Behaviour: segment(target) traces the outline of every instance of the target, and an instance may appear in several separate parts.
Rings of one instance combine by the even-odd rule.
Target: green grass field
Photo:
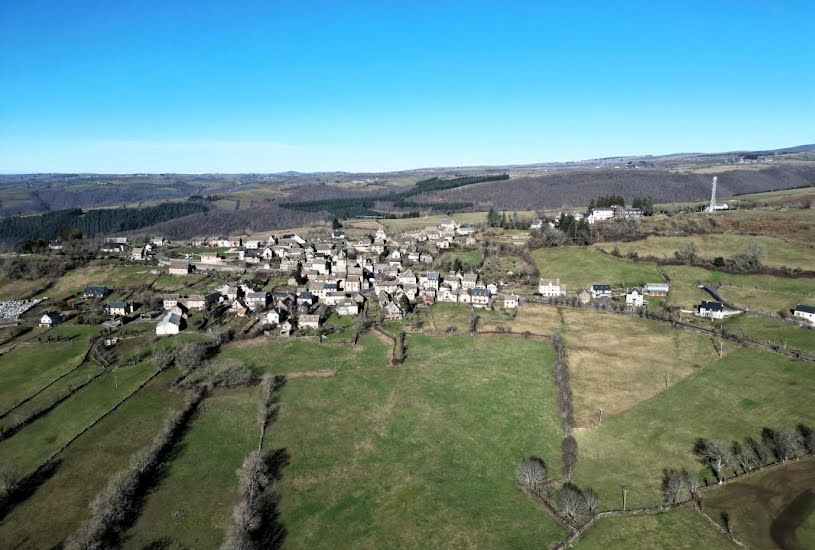
[[[618,508],[621,487],[626,485],[631,508],[661,502],[660,483],[662,469],[670,467],[685,468],[710,477],[692,455],[691,448],[695,439],[702,437],[729,442],[733,440],[759,435],[762,428],[815,423],[815,410],[811,405],[815,387],[815,371],[807,364],[786,359],[774,354],[750,349],[738,349],[720,361],[677,383],[664,392],[596,428],[579,431],[576,435],[580,448],[580,458],[576,471],[576,480],[579,485],[595,488],[599,492],[605,507]]]
[[[58,406],[47,415],[38,419],[10,438],[0,442],[0,463],[11,464],[20,472],[26,474],[31,472],[45,459],[105,411],[147,379],[156,371],[150,363],[143,363],[104,375],[79,391]]]
[[[765,264],[774,267],[784,266],[809,270],[815,270],[815,251],[812,247],[790,242],[780,238],[765,236],[752,236],[736,234],[706,234],[677,237],[650,236],[642,240],[630,242],[608,242],[596,244],[595,247],[611,252],[616,247],[624,256],[630,251],[635,251],[641,256],[653,256],[659,258],[674,258],[674,253],[691,242],[695,244],[698,256],[713,258],[720,256],[725,258],[744,251],[752,243],[757,243],[762,246],[766,254]]]
[[[177,375],[169,370],[157,378],[77,440],[63,452],[54,474],[42,484],[34,494],[13,509],[0,523],[0,539],[7,548],[56,548],[76,530],[88,514],[87,505],[106,485],[111,475],[127,467],[131,455],[151,442],[169,411],[178,408],[183,400],[183,393],[171,390],[169,386]]]
[[[483,260],[483,250],[477,247],[468,249],[464,248],[450,249],[439,255],[434,260],[434,267],[438,268],[442,263],[453,262],[457,259],[462,263],[462,267],[466,270],[475,268],[480,265]]]
[[[33,398],[18,406],[6,416],[0,420],[0,430],[11,426],[48,406],[68,394],[71,390],[89,381],[102,371],[102,367],[94,361],[86,361],[82,365],[42,391],[36,394]]]
[[[725,321],[723,325],[729,332],[740,333],[755,340],[770,342],[778,345],[810,352],[815,352],[815,329],[802,327],[779,320],[773,320],[757,317],[740,315]]]
[[[574,546],[575,549],[584,550],[600,548],[607,550],[627,550],[633,548],[646,548],[650,550],[694,550],[702,548],[712,550],[738,548],[689,507],[670,512],[652,515],[602,518],[589,528]]]
[[[4,381],[0,386],[0,411],[5,411],[19,402],[33,394],[51,381],[76,367],[89,348],[88,336],[97,331],[96,327],[72,327],[64,326],[46,334],[55,335],[76,336],[75,340],[46,343],[38,342],[36,338],[31,339],[35,333],[28,334],[19,339],[14,348],[0,356],[0,378]]]
[[[590,248],[582,247],[561,247],[535,250],[531,254],[543,278],[552,279],[558,278],[566,284],[568,292],[573,292],[581,287],[587,288],[594,283],[607,283],[615,287],[637,286],[647,282],[663,282],[655,264],[648,262],[638,262],[606,255]]]
[[[286,546],[290,548],[474,547],[493,548],[546,547],[564,535],[554,522],[516,489],[512,474],[519,460],[535,453],[556,469],[561,430],[554,414],[550,348],[545,342],[506,337],[445,337],[409,336],[407,361],[404,366],[348,370],[331,379],[301,378],[290,381],[281,392],[281,418],[272,426],[269,448],[286,448],[292,463],[283,471],[281,521],[287,530]]]
[[[122,264],[94,264],[72,270],[58,280],[53,287],[45,293],[52,299],[62,299],[81,293],[86,285],[105,285],[109,288],[120,293],[125,289],[143,288],[150,284],[157,276],[156,267],[142,265]]]
[[[160,545],[176,548],[217,548],[225,536],[230,521],[232,510],[238,498],[236,471],[250,451],[256,448],[258,433],[255,415],[260,398],[259,387],[245,387],[231,390],[218,390],[204,400],[188,431],[176,446],[175,454],[166,466],[164,479],[148,497],[137,523],[126,535],[125,548],[148,548]]]
[[[344,371],[362,368],[383,366],[388,364],[388,348],[375,336],[369,333],[363,336],[355,349],[346,344],[318,343],[314,340],[290,339],[271,339],[262,338],[252,341],[235,342],[224,347],[220,357],[236,359],[254,367],[258,370],[278,374],[340,369]]]

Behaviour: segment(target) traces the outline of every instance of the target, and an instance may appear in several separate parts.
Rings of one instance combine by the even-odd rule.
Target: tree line
[[[90,516],[68,540],[66,546],[67,550],[83,550],[116,547],[124,533],[135,518],[146,493],[158,478],[158,473],[172,448],[191,419],[198,405],[206,395],[208,389],[201,387],[194,390],[180,410],[174,412],[167,418],[151,444],[131,456],[128,468],[114,475],[103,490],[90,504]]]
[[[735,478],[747,474],[754,470],[776,463],[782,463],[805,456],[815,454],[815,430],[805,424],[800,424],[795,427],[783,427],[777,430],[765,427],[758,438],[749,437],[742,441],[723,442],[701,438],[697,439],[692,448],[692,452],[696,457],[713,475],[716,484],[723,484],[728,477],[728,469]],[[684,469],[667,469],[663,471],[662,484],[663,497],[667,503],[675,503],[698,498],[701,483],[698,477]],[[707,478],[703,482],[708,485]]]

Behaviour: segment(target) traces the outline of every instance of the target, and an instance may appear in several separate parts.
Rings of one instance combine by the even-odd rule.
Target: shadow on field
[[[278,491],[267,491],[263,500],[260,511],[262,526],[259,541],[261,548],[274,549],[282,547],[287,531],[280,519],[279,506],[281,497]],[[266,463],[270,477],[278,483],[282,478],[283,469],[290,463],[290,456],[286,448],[278,448],[266,454]]]
[[[54,475],[58,469],[62,461],[60,458],[49,462],[30,475],[18,481],[15,487],[10,493],[0,500],[0,521],[16,506],[26,500],[36,492],[38,488]]]

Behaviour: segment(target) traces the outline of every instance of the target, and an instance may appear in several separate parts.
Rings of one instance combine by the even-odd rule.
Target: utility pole
[[[623,497],[623,511],[627,511],[627,491],[628,491],[623,485],[622,489]]]
[[[603,408],[599,408],[598,410],[599,418],[599,423],[601,426],[602,422],[603,412]]]

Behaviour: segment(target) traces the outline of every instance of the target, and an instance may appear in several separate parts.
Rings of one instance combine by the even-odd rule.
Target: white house
[[[629,289],[625,296],[626,304],[633,307],[642,307],[644,304],[644,298],[643,291],[638,288]]]
[[[504,309],[517,309],[519,304],[519,299],[517,295],[513,294],[505,297],[504,300]]]
[[[811,324],[815,325],[815,306],[804,305],[799,303],[794,310],[793,315],[797,318],[808,322]]]
[[[611,297],[612,293],[611,286],[608,284],[592,284],[590,291],[592,298],[596,299],[599,298],[607,298]]]
[[[538,289],[538,293],[545,297],[557,297],[566,295],[566,287],[560,283],[559,279],[552,280],[544,279],[540,279]]]
[[[61,315],[57,311],[52,311],[44,314],[41,318],[39,324],[40,327],[51,327],[56,325],[60,323],[62,319]]]
[[[280,325],[282,321],[286,320],[287,312],[284,308],[277,307],[266,313],[265,320],[266,324],[273,325]]]
[[[341,302],[336,305],[336,311],[339,316],[351,316],[359,314],[359,305],[355,301],[351,300],[346,300]]]
[[[709,301],[702,301],[697,310],[697,316],[715,319],[723,319],[725,316],[725,312],[723,304],[719,302]]]
[[[604,221],[610,219],[614,217],[614,209],[610,208],[593,208],[590,213],[586,216],[586,220],[589,224],[593,224],[599,221]]]
[[[130,259],[134,261],[141,261],[145,260],[147,256],[146,249],[143,247],[136,247],[131,250]]]
[[[168,335],[176,335],[180,332],[182,321],[181,315],[176,311],[168,311],[159,321],[156,326],[155,331],[157,336]]]
[[[471,302],[473,306],[481,307],[485,307],[489,305],[490,297],[490,293],[488,289],[481,287],[477,287],[470,290]]]

